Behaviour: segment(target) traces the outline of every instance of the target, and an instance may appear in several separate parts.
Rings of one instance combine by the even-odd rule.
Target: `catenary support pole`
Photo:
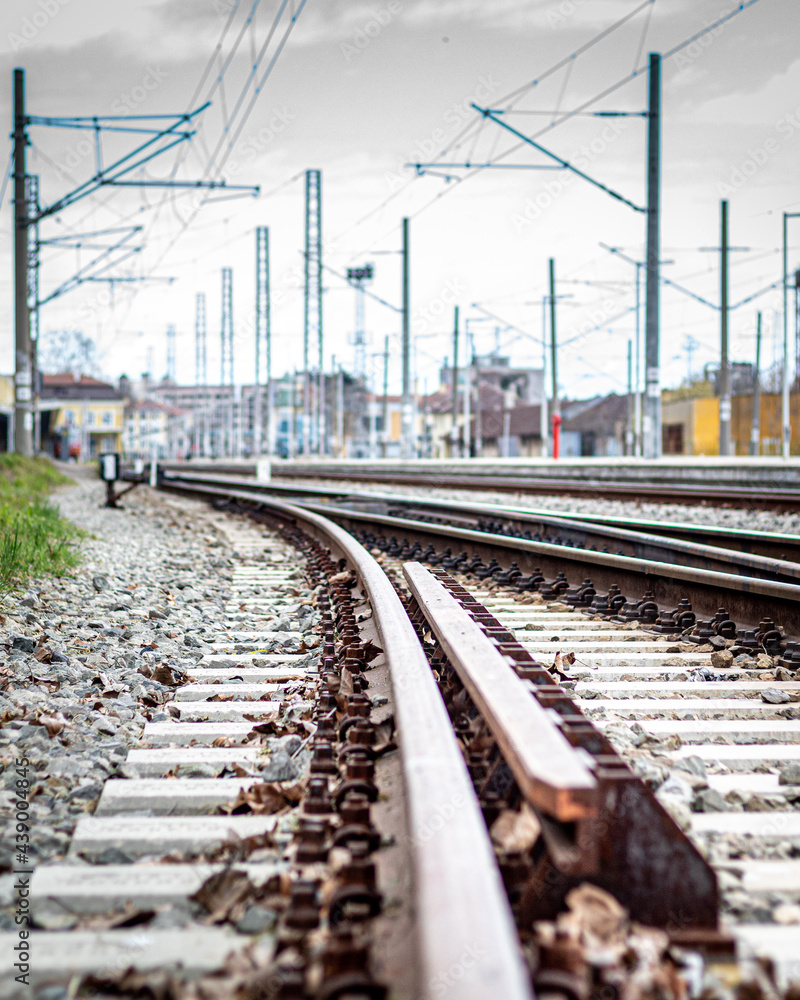
[[[731,453],[731,400],[728,335],[729,309],[728,279],[729,271],[729,220],[727,200],[722,200],[720,206],[720,364],[718,392],[719,396],[719,455],[728,457]]]
[[[661,74],[661,55],[652,52],[649,57],[648,120],[646,243],[645,336],[645,395],[643,420],[644,458],[657,459],[661,454],[660,330],[660,248]]]
[[[454,309],[453,344],[453,355],[451,397],[452,413],[451,428],[451,457],[459,457],[458,436],[458,380],[459,376],[458,359],[459,337],[459,307],[457,304]]]
[[[32,381],[31,362],[30,319],[28,296],[28,211],[26,177],[26,154],[27,142],[25,100],[25,74],[23,69],[15,68],[13,75],[13,97],[14,103],[13,136],[14,203],[15,341],[14,451],[29,458],[33,453]]]
[[[627,417],[625,439],[625,455],[631,457],[634,453],[635,434],[634,425],[633,381],[632,347],[634,347],[630,338],[627,343]]]
[[[403,217],[402,224],[402,390],[401,416],[402,458],[409,459],[414,457],[412,388],[411,379],[410,306],[410,272],[409,219]]]
[[[550,318],[551,367],[552,421],[552,428],[553,436],[552,457],[555,459],[559,458],[559,450],[561,417],[558,387],[557,342],[556,309],[555,265],[554,258],[549,258],[549,296]]]
[[[751,456],[758,456],[760,452],[760,403],[761,399],[760,380],[760,364],[762,329],[762,314],[760,310],[757,314],[756,335],[756,348],[753,387],[753,405],[751,438],[749,452]]]
[[[387,457],[390,433],[389,424],[388,390],[389,368],[389,337],[385,336],[384,341],[383,364],[383,389],[382,412],[383,429],[382,432],[382,457]]]

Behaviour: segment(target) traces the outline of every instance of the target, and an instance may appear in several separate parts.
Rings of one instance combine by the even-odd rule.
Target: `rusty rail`
[[[422,996],[432,997],[450,969],[459,968],[458,995],[465,1000],[484,1000],[489,996],[501,996],[506,1000],[533,1000],[530,976],[524,962],[513,917],[488,834],[468,772],[419,639],[397,593],[375,559],[344,529],[319,514],[245,491],[165,482],[162,486],[207,498],[230,498],[275,515],[311,535],[345,559],[369,601],[392,678],[395,717],[403,762],[407,815],[414,868],[415,902]]]

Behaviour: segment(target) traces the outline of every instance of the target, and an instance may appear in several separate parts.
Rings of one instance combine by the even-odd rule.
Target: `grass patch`
[[[29,576],[50,573],[59,575],[77,564],[78,556],[73,547],[74,540],[81,534],[78,529],[60,517],[46,499],[54,487],[72,482],[44,459],[31,459],[11,454],[0,454],[0,594],[23,584]]]

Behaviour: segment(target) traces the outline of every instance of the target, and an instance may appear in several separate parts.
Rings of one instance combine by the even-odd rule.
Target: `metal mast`
[[[174,325],[170,324],[167,329],[166,335],[167,341],[167,350],[166,373],[167,379],[173,382],[176,382],[176,330]]]
[[[221,353],[221,386],[233,386],[233,316],[232,293],[232,269],[226,266],[222,271]],[[220,441],[224,443],[220,451],[223,456],[231,454],[234,447],[234,395],[232,390],[223,404],[223,409],[220,432]]]
[[[206,301],[205,292],[196,294],[195,342],[195,377],[196,387],[207,387],[207,332]],[[206,436],[209,417],[207,402],[202,403],[198,401],[194,414],[195,453],[200,456],[206,456]]]
[[[648,118],[646,259],[645,314],[645,396],[643,412],[643,456],[647,459],[658,459],[661,454],[660,342],[660,248],[661,80],[661,55],[652,52],[649,58]]]
[[[206,302],[205,292],[196,294],[195,346],[195,382],[197,386],[205,386],[207,382],[207,335]]]
[[[233,385],[233,316],[232,293],[232,269],[225,266],[222,270],[222,304],[221,327],[221,385]]]
[[[308,455],[314,436],[311,432],[312,421],[319,431],[320,400],[318,391],[315,406],[312,412],[311,389],[310,345],[316,341],[317,366],[316,370],[321,373],[323,361],[322,284],[321,180],[321,170],[313,169],[305,172],[305,272],[304,295],[304,336],[303,349],[304,371],[303,432],[303,452]],[[321,441],[317,432],[316,450],[321,449]]]
[[[39,408],[40,398],[40,382],[38,366],[39,324],[39,237],[38,214],[40,210],[39,195],[39,175],[28,175],[26,179],[26,192],[29,215],[28,230],[28,304],[33,423],[33,448],[37,453],[41,446],[41,421]]]
[[[269,229],[260,225],[256,230],[256,328],[254,406],[254,453],[259,456],[265,449],[267,454],[271,454],[273,426],[271,374],[271,325],[270,302],[269,249]],[[264,434],[262,409],[262,361],[267,400],[266,429]]]
[[[402,342],[401,346],[402,364],[401,456],[405,459],[413,458],[415,451],[411,373],[410,305],[409,218],[402,219]]]
[[[28,265],[29,261],[28,232],[28,210],[26,180],[26,153],[27,143],[25,101],[25,70],[17,68],[14,72],[14,150],[13,155],[14,201],[15,337],[15,387],[14,448],[17,453],[26,456],[33,455],[33,421],[31,408],[32,384]]]

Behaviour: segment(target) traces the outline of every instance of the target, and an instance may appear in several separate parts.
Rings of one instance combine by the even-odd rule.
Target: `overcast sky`
[[[30,114],[71,116],[184,112],[213,94],[196,139],[150,163],[139,179],[225,177],[229,183],[261,185],[262,195],[199,205],[196,192],[119,188],[94,194],[42,224],[42,238],[138,223],[145,250],[109,274],[177,280],[83,286],[42,308],[42,329],[77,328],[97,339],[107,376],[138,375],[147,368],[149,347],[157,377],[166,371],[166,326],[176,324],[178,381],[194,382],[194,295],[208,293],[210,378],[219,378],[220,267],[233,266],[236,380],[253,378],[254,226],[270,226],[275,375],[302,363],[303,170],[322,169],[325,261],[335,272],[371,260],[377,272],[372,291],[392,304],[400,299],[400,219],[411,216],[412,309],[420,390],[435,388],[439,361],[451,352],[452,307],[458,302],[482,354],[500,343],[517,363],[539,364],[547,259],[555,257],[559,296],[560,386],[572,398],[625,389],[627,341],[631,334],[634,268],[601,249],[601,241],[641,260],[645,218],[584,181],[553,170],[443,168],[416,180],[406,162],[535,164],[549,162],[530,146],[501,157],[518,140],[475,113],[469,103],[515,110],[503,119],[530,136],[621,80],[629,81],[591,110],[644,110],[647,76],[634,74],[652,50],[666,53],[739,5],[720,0],[307,0],[247,119],[253,85],[236,111],[248,72],[281,8],[285,8],[258,72],[265,71],[301,0],[30,0],[6,0],[0,11],[3,51],[1,116],[11,125],[11,69],[25,67]],[[663,69],[663,252],[666,276],[713,302],[718,301],[718,254],[699,250],[719,245],[719,198],[730,200],[732,244],[750,249],[732,254],[732,303],[780,278],[781,212],[800,210],[797,169],[800,144],[800,12],[796,0],[761,0],[697,43],[665,59]],[[606,119],[583,115],[551,129],[540,141],[631,201],[644,205],[645,121],[637,117]],[[688,371],[687,343],[695,372],[718,355],[719,313],[667,287],[662,298],[663,384],[676,386]],[[28,171],[40,173],[43,204],[51,204],[93,174],[95,157],[85,133],[33,126]],[[332,273],[325,273],[325,356],[353,364],[354,293]],[[774,291],[732,313],[732,358],[752,360],[756,310],[765,310],[764,364],[773,361],[780,295]],[[13,338],[11,204],[8,189],[2,207],[0,371],[11,371]],[[399,315],[372,300],[366,307],[371,356],[391,337],[392,388],[400,386]],[[48,248],[42,250],[41,293],[47,295],[89,259],[89,252]],[[640,7],[632,19],[549,76],[547,71]],[[207,171],[211,155],[239,132],[222,168]],[[131,136],[104,141],[105,161],[130,148]],[[792,266],[800,262],[800,219],[791,233]]]

